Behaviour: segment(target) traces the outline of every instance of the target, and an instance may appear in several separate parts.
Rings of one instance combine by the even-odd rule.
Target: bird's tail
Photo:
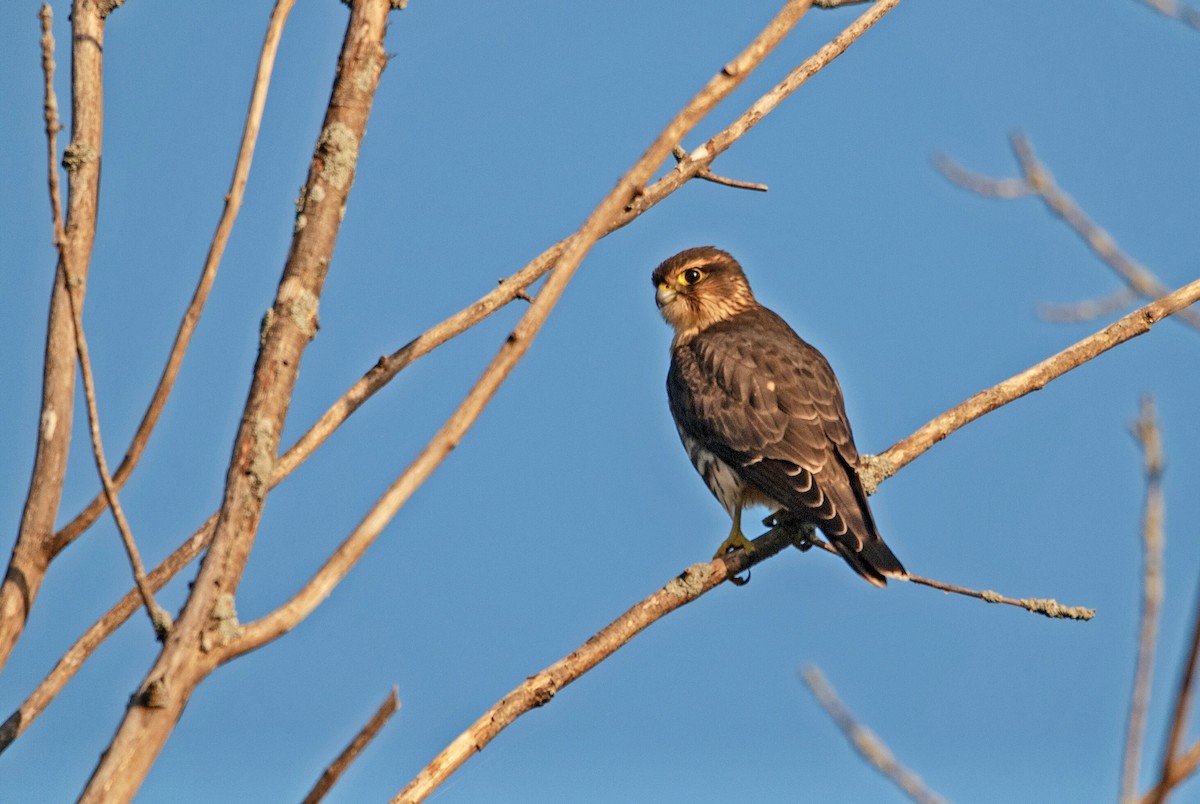
[[[863,578],[874,585],[881,587],[886,586],[887,578],[900,580],[908,578],[908,574],[900,562],[880,537],[866,542],[861,551],[855,552],[840,540],[831,540],[846,562]]]

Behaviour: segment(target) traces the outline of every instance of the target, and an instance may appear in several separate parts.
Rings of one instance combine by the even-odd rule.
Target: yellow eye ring
[[[682,273],[681,278],[680,276],[683,285],[688,286],[693,285],[700,281],[704,276],[703,272],[696,268],[690,268]]]

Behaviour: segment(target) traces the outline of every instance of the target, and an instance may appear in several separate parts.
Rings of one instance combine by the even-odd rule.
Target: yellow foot
[[[752,553],[754,549],[753,543],[743,535],[739,529],[731,533],[714,554],[714,558],[718,558],[726,554],[739,549],[743,550],[747,553]]]

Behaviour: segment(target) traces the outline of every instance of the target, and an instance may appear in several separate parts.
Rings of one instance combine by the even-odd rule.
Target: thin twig
[[[765,184],[733,179],[715,174],[709,167],[701,167],[696,174],[697,178],[734,188],[765,192],[770,188]],[[673,150],[673,155],[676,159],[677,163],[682,162],[688,157],[688,152],[678,144]]]
[[[93,455],[100,479],[129,560],[135,584],[139,591],[152,625],[159,640],[164,641],[171,627],[171,618],[163,608],[157,604],[146,578],[145,570],[130,526],[122,507],[105,458],[100,428],[94,381],[86,339],[83,328],[81,302],[78,291],[82,282],[68,272],[65,276],[75,328],[76,345],[84,390]]]
[[[815,665],[809,665],[801,670],[801,677],[819,703],[855,749],[866,761],[903,791],[910,798],[919,804],[945,804],[945,800],[929,789],[919,777],[896,760],[893,754],[872,730],[859,723],[840,700],[835,691]]]
[[[989,603],[1011,605],[1027,611],[1054,619],[1090,620],[1095,618],[1095,609],[1081,606],[1064,606],[1050,598],[1033,598],[1015,599],[990,590],[976,590],[931,579],[910,573],[906,581],[945,592],[982,600]],[[807,545],[818,547],[832,555],[839,556],[837,550],[829,544],[819,538],[811,536],[805,539]],[[773,517],[768,517],[763,524],[772,524]]]
[[[393,687],[386,699],[350,743],[326,769],[304,800],[304,804],[316,804],[321,801],[346,770],[400,707],[397,688]]]
[[[241,140],[229,189],[224,198],[224,206],[194,293],[180,323],[166,363],[152,397],[126,452],[113,477],[114,486],[119,490],[131,475],[139,460],[172,390],[191,340],[216,277],[225,248],[242,204],[282,31],[295,0],[278,0],[270,17],[260,54]],[[55,534],[51,547],[52,553],[56,555],[91,525],[104,512],[109,496],[102,490],[85,508]]]
[[[1090,322],[1119,312],[1138,300],[1138,294],[1130,287],[1123,287],[1108,296],[1072,303],[1042,303],[1037,306],[1037,314],[1042,320],[1055,323],[1081,323]]]
[[[1196,30],[1200,31],[1200,10],[1190,7],[1175,0],[1140,0],[1140,2],[1167,17],[1181,22]]]
[[[1170,780],[1180,778],[1175,770],[1176,753],[1184,731],[1192,697],[1197,658],[1200,654],[1200,584],[1196,590],[1196,609],[1193,615],[1194,619],[1192,638],[1176,696],[1173,714],[1162,756],[1162,768],[1158,783],[1149,798],[1150,804],[1161,804],[1176,782]]]
[[[1162,486],[1163,462],[1162,442],[1153,399],[1148,395],[1142,399],[1140,416],[1130,428],[1142,452],[1146,486],[1142,527],[1143,569],[1140,631],[1137,654],[1135,676],[1128,715],[1124,753],[1120,783],[1120,802],[1132,803],[1135,799],[1145,728],[1146,711],[1150,696],[1152,673],[1164,584],[1162,565],[1164,534],[1164,502]]]
[[[145,607],[158,638],[164,639],[170,627],[170,617],[156,602],[146,582],[144,568],[130,527],[118,499],[105,459],[101,437],[93,376],[82,320],[82,298],[85,275],[74,275],[66,246],[66,235],[62,223],[55,145],[57,131],[61,128],[57,116],[57,101],[53,86],[54,58],[54,42],[51,31],[52,13],[48,5],[44,5],[40,12],[43,34],[41,42],[45,87],[44,105],[49,154],[49,184],[56,244],[59,254],[59,269],[67,294],[74,330],[74,338],[84,387],[91,439],[96,466],[130,562],[135,583],[141,593]]]
[[[57,135],[62,129],[58,114],[58,104],[53,82],[56,67],[54,58],[55,42],[52,31],[53,12],[49,4],[44,4],[39,11],[42,30],[41,46],[42,52],[42,65],[44,77],[44,114],[46,130],[48,161],[48,176],[54,243],[60,256],[65,248],[66,236],[63,224],[60,185],[58,173]]]

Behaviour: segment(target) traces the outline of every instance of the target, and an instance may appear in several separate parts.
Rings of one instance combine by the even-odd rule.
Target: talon
[[[741,509],[739,506],[732,514],[732,525],[729,535],[714,554],[715,559],[740,549],[749,554],[754,550],[752,543],[743,535],[740,525]]]
[[[714,555],[714,559],[722,556],[740,549],[749,554],[754,551],[753,543],[744,536],[739,529],[735,532],[731,533],[725,541],[720,546]]]

